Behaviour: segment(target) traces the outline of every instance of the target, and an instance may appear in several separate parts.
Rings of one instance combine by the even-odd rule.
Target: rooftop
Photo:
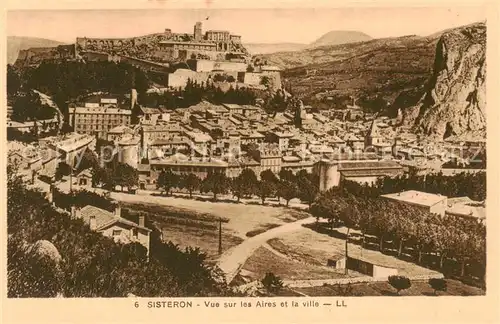
[[[442,195],[424,192],[413,190],[408,190],[410,191],[405,191],[397,193],[381,195],[381,197],[387,198],[393,200],[404,202],[417,205],[429,207],[433,206],[442,201],[447,199],[447,197]]]

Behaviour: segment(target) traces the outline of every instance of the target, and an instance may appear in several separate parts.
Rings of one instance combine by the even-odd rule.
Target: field
[[[396,296],[395,289],[390,286],[387,282],[374,282],[372,283],[360,283],[350,285],[351,291],[348,293],[345,292],[349,290],[345,285],[340,287],[329,285],[315,287],[299,288],[294,288],[294,290],[310,296]],[[476,296],[485,294],[484,290],[466,285],[458,281],[447,279],[447,291],[443,292],[438,292],[438,296]],[[412,281],[412,286],[407,290],[400,292],[400,296],[434,296],[434,292],[433,290],[426,281]]]
[[[259,247],[254,253],[245,263],[240,274],[251,281],[256,280],[261,280],[267,272],[271,272],[278,276],[284,280],[295,280],[318,279],[325,279],[346,278],[343,273],[328,268],[305,264],[282,257],[276,254],[264,247]]]
[[[212,259],[218,256],[218,220],[222,217],[222,252],[240,243],[245,239],[259,234],[269,229],[307,217],[307,213],[281,207],[260,206],[239,204],[223,202],[204,202],[179,198],[138,196],[126,195],[138,199],[153,199],[149,202],[122,202],[123,209],[128,209],[131,214],[144,214],[162,231],[164,239],[173,242],[183,248],[188,246],[198,247]]]
[[[228,222],[223,225],[224,229],[229,231],[231,234],[245,239],[248,232],[258,229],[266,224],[273,224],[280,225],[309,217],[311,215],[305,212],[283,207],[276,207],[230,202],[222,202],[200,201],[193,199],[139,195],[132,195],[113,192],[111,198],[126,203],[131,203],[146,206],[150,210],[153,208],[158,215],[168,215],[174,213],[183,213],[186,215],[196,215],[195,218],[204,217],[211,221],[214,221],[220,218],[226,219]]]
[[[304,228],[299,231],[287,234],[277,239],[273,239],[268,242],[274,249],[294,259],[302,261],[311,264],[322,265],[326,265],[329,258],[333,255],[343,254],[345,251],[345,239],[340,237],[345,232],[345,228],[336,229],[339,237],[319,233],[309,228]],[[404,261],[393,256],[384,254],[378,251],[367,249],[362,249],[359,245],[350,243],[348,247],[350,256],[361,258],[379,265],[397,268],[400,275],[409,277],[423,275],[436,274],[436,271],[421,267],[413,263]]]

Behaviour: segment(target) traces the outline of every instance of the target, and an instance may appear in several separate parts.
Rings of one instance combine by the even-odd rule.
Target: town
[[[292,84],[283,77],[283,68],[267,62],[265,58],[250,54],[239,36],[223,30],[203,30],[202,22],[195,22],[192,33],[174,33],[168,27],[163,33],[117,39],[80,37],[57,58],[21,67],[8,67],[7,137],[8,141],[9,213],[21,212],[29,202],[18,195],[27,195],[75,224],[81,220],[87,229],[120,244],[143,247],[143,262],[152,267],[165,264],[181,283],[184,262],[175,268],[167,255],[198,252],[205,264],[188,271],[201,271],[208,279],[199,285],[215,286],[210,270],[217,266],[231,293],[276,296],[342,296],[381,295],[392,286],[398,295],[405,290],[416,295],[433,293],[450,294],[484,294],[486,263],[486,138],[480,134],[447,134],[442,138],[424,135],[405,123],[401,109],[394,115],[364,110],[354,94],[344,107],[325,109],[296,94]],[[112,292],[103,287],[101,292],[56,288],[55,296],[168,295],[163,284],[153,289],[154,284]],[[38,235],[30,250],[52,251],[55,260],[71,258],[60,253],[70,247],[55,246],[61,234]],[[192,296],[213,293],[206,290],[195,291],[196,281],[178,294]],[[19,229],[26,220],[16,219],[10,230]],[[108,251],[115,249],[108,241],[102,241]]]

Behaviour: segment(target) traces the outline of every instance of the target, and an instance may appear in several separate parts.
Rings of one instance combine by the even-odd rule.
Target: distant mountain
[[[244,45],[247,49],[252,55],[261,54],[266,54],[278,52],[298,51],[303,49],[307,47],[307,44],[295,43],[249,43]]]
[[[47,39],[30,37],[8,36],[7,39],[7,64],[14,64],[21,50],[26,50],[30,48],[42,48],[55,47],[59,45],[63,45],[64,43],[52,40]]]
[[[372,37],[362,32],[356,31],[330,31],[319,38],[315,41],[308,45],[307,48],[314,48],[324,46],[344,44],[359,42],[368,41],[372,39]]]
[[[294,43],[251,43],[245,44],[245,46],[251,54],[255,55],[260,54],[266,54],[282,52],[289,52],[300,51],[306,49],[310,49],[323,46],[335,45],[366,41],[372,39],[370,36],[364,33],[356,31],[330,31],[319,38],[310,44]]]

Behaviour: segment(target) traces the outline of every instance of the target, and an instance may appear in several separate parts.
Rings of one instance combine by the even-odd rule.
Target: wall
[[[131,228],[128,226],[120,224],[116,224],[100,232],[105,236],[112,238],[117,242],[128,243],[133,242],[137,242],[142,245],[149,251],[150,238],[149,237],[149,232],[138,228],[138,234],[137,239],[132,237]],[[121,230],[121,236],[113,236],[113,230]]]
[[[377,176],[367,176],[363,177],[342,177],[342,180],[344,180],[356,182],[363,185],[366,184],[370,185],[370,186],[375,184],[378,178]]]
[[[437,214],[441,216],[444,216],[447,208],[447,199],[443,199],[443,200],[436,204],[430,207],[430,212],[433,213]]]
[[[238,62],[232,62],[226,61],[228,62],[215,62],[213,69],[221,70],[225,71],[242,72],[246,71],[247,65],[246,63]]]
[[[120,161],[129,165],[133,167],[133,168],[137,168],[137,167],[139,160],[139,145],[137,144],[135,145],[119,145],[119,159]]]
[[[318,166],[320,182],[320,191],[325,191],[335,186],[338,186],[340,181],[340,174],[338,171],[338,164],[331,164],[327,162],[319,162]]]

